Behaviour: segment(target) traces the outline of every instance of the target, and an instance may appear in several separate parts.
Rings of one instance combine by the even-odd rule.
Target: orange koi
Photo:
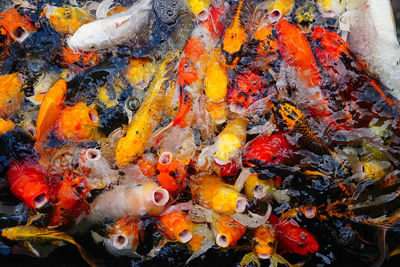
[[[255,49],[254,57],[255,59],[251,61],[251,65],[256,67],[262,71],[266,71],[272,64],[274,62],[279,59],[278,48],[278,38],[277,33],[274,29],[273,25],[268,24],[262,26],[258,28],[254,35],[254,40],[258,43]]]
[[[116,222],[108,228],[109,237],[112,241],[113,246],[118,249],[131,248],[136,248],[139,243],[139,236],[140,224],[138,219],[130,216],[126,216]]]
[[[89,205],[86,201],[86,199],[89,195],[89,191],[86,177],[82,174],[75,171],[66,171],[62,176],[60,181],[53,179],[55,186],[52,202],[54,203],[53,209],[50,214],[49,222],[49,226],[64,226],[72,222],[83,212],[88,212]]]
[[[0,76],[0,117],[6,118],[10,116],[19,109],[24,94],[21,90],[23,85],[20,77],[18,73],[3,75]]]
[[[290,66],[295,68],[298,76],[301,81],[306,84],[307,88],[312,88],[316,87],[320,84],[321,80],[321,75],[319,71],[318,66],[314,57],[312,51],[311,47],[307,39],[295,25],[289,23],[285,20],[281,20],[276,26],[278,33],[278,44],[279,50],[284,61],[288,63]]]
[[[168,239],[173,240],[177,240],[182,243],[188,243],[192,238],[192,223],[189,218],[188,214],[181,210],[177,210],[167,214],[162,215],[157,217],[158,222],[159,220],[158,228]]]
[[[9,169],[7,173],[8,181],[10,185],[10,190],[16,197],[24,202],[28,208],[38,209],[44,206],[48,201],[50,197],[49,192],[49,188],[45,172],[40,166],[35,163],[21,162],[12,162]]]
[[[72,141],[78,142],[90,140],[95,136],[96,127],[99,125],[99,117],[97,111],[93,108],[88,107],[84,102],[80,102],[73,106],[68,106],[63,109],[57,126],[57,134],[60,138],[65,139]]]
[[[256,229],[253,236],[252,241],[252,246],[253,250],[257,257],[261,258],[262,259],[267,259],[269,258],[276,253],[277,245],[277,240],[275,231],[272,228],[265,225],[262,225]]]
[[[37,141],[35,145],[35,150],[39,151],[43,148],[43,144],[50,134],[61,113],[64,103],[65,98],[67,91],[67,85],[64,80],[60,79],[50,88],[45,97],[40,107],[36,121],[36,131]]]
[[[80,8],[64,5],[60,7],[47,6],[42,13],[42,16],[46,16],[48,18],[51,25],[56,31],[62,34],[67,34],[71,35],[75,33],[79,27],[86,23],[93,21],[95,19],[90,15],[89,11],[82,8]]]
[[[175,193],[185,188],[187,184],[187,179],[188,175],[184,165],[179,162],[179,160],[173,158],[173,155],[169,152],[163,152],[160,156],[159,161],[157,165],[157,169],[159,173],[157,176],[159,184],[166,189],[171,193]]]
[[[236,56],[233,56],[240,51],[247,38],[246,28],[242,20],[242,15],[244,4],[244,0],[241,0],[238,5],[236,9],[235,14],[230,25],[225,31],[222,42],[223,44],[222,49],[227,55],[227,62],[231,64]]]
[[[225,215],[222,215],[215,219],[213,223],[213,227],[215,234],[216,244],[221,247],[227,247],[236,245],[237,241],[243,236],[246,231],[246,227],[229,216]]]

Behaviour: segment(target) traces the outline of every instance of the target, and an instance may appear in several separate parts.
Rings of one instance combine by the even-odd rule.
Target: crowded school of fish
[[[1,10],[0,17],[0,197],[1,246],[11,248],[7,251],[45,257],[61,245],[74,245],[89,266],[102,265],[101,256],[88,252],[76,240],[82,232],[89,233],[91,241],[115,256],[150,261],[171,243],[181,243],[190,256],[177,265],[189,264],[210,249],[241,251],[242,258],[236,263],[242,266],[276,265],[299,266],[310,263],[317,254],[328,265],[336,260],[326,243],[334,243],[358,259],[366,247],[379,252],[363,259],[368,264],[380,265],[400,251],[385,244],[385,235],[397,227],[400,215],[400,51],[390,0],[140,0],[121,3],[111,0],[99,2],[58,1],[59,6],[39,1],[34,5],[26,1],[17,1]],[[318,234],[327,230],[333,236],[321,238]]]

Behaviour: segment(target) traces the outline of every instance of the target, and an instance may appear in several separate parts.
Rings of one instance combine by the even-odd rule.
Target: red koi
[[[157,165],[157,169],[159,173],[157,176],[160,185],[171,193],[175,193],[182,190],[186,187],[188,175],[184,165],[176,159],[175,160],[170,152],[163,152],[160,156],[159,161]]]
[[[240,113],[247,109],[250,105],[259,100],[265,97],[267,92],[266,83],[265,79],[259,74],[250,70],[246,70],[245,72],[238,74],[236,83],[231,83],[231,86],[228,91],[227,97],[230,104],[230,109],[235,112]]]
[[[268,220],[272,225],[276,232],[277,236],[278,243],[281,248],[289,252],[305,256],[315,253],[319,250],[319,245],[315,237],[311,233],[304,229],[303,229],[293,220],[289,221],[285,219],[282,219],[275,215],[271,214]]]
[[[245,151],[243,157],[243,163],[248,166],[254,167],[260,164],[281,164],[289,159],[292,151],[292,147],[287,140],[284,133],[280,132],[275,132],[270,136],[264,135],[260,135],[250,142]]]
[[[44,206],[48,201],[50,197],[49,193],[49,189],[48,182],[46,178],[46,173],[38,164],[29,162],[15,162],[15,161],[10,164],[10,167],[7,173],[8,181],[10,185],[10,190],[16,197],[24,202],[28,208],[38,209]]]
[[[89,196],[89,190],[86,178],[84,175],[75,171],[68,171],[62,175],[62,180],[58,181],[54,180],[55,186],[54,194],[52,201],[54,205],[52,212],[50,213],[49,226],[64,226],[72,222],[83,212],[88,212],[89,206],[85,199]]]
[[[158,222],[159,220],[158,228],[168,239],[173,240],[177,240],[182,243],[188,243],[192,238],[192,223],[189,218],[188,214],[181,210],[177,210],[167,214],[162,215],[157,217]]]

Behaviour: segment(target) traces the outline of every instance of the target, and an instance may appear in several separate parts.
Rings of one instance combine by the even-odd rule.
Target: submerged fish
[[[61,241],[70,243],[76,246],[80,253],[83,259],[91,266],[97,266],[95,260],[70,236],[63,232],[58,231],[53,229],[43,228],[32,226],[17,226],[15,227],[2,229],[1,236],[11,240],[18,241],[31,242],[44,243],[57,241]]]
[[[117,14],[107,17],[102,17],[92,22],[82,25],[67,42],[69,47],[74,50],[90,51],[94,51],[112,47],[130,39],[139,39],[150,20],[150,15],[152,0],[140,0],[127,10]],[[114,0],[104,0],[102,8],[111,6]]]

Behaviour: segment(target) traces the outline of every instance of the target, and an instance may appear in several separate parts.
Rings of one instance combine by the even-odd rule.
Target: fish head
[[[255,230],[254,236],[252,240],[252,247],[254,252],[258,257],[262,259],[266,259],[270,258],[271,255],[275,254],[277,248],[277,244],[276,235],[273,229],[265,226],[261,226]]]
[[[74,35],[73,35],[67,39],[67,44],[72,50],[76,51],[80,50],[81,51],[96,51],[102,49],[105,38],[102,38],[103,34],[94,26],[98,25],[89,23],[82,26],[76,31]]]

